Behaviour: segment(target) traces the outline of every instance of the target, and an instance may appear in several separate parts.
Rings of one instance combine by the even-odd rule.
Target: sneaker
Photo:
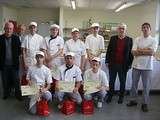
[[[109,104],[112,100],[112,96],[108,96],[106,102]]]
[[[130,102],[126,104],[128,107],[137,106],[138,103],[134,100],[131,100]]]
[[[57,105],[58,109],[62,109],[63,105],[62,104],[58,104],[58,107]]]
[[[123,102],[123,97],[121,95],[118,100],[118,104],[122,104]]]
[[[103,104],[102,106],[102,102],[98,102],[97,104],[97,108],[102,108]]]
[[[148,108],[147,104],[142,104],[141,109],[143,112],[148,112]]]

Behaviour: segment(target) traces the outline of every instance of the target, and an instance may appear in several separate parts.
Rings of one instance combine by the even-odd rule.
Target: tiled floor
[[[0,99],[0,120],[160,120],[160,95],[153,95],[151,96],[151,100],[150,111],[147,113],[143,113],[140,109],[140,104],[136,107],[130,108],[126,107],[128,96],[125,97],[125,100],[123,104],[117,104],[117,97],[114,97],[112,103],[108,104],[104,103],[102,109],[99,109],[95,108],[95,113],[92,115],[87,116],[82,114],[79,110],[75,113],[71,115],[67,116],[58,111],[56,107],[52,102],[50,106],[51,110],[51,114],[47,117],[42,117],[34,115],[30,115],[27,113],[25,111],[23,107],[24,107],[24,102],[20,102],[13,98],[8,98],[10,99],[4,100]]]

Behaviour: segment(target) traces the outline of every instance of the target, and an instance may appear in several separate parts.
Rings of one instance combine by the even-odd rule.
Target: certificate
[[[94,93],[99,91],[98,87],[101,85],[99,80],[87,80],[85,81],[84,82],[84,90],[86,91],[85,94],[89,94]]]
[[[51,68],[51,73],[54,78],[58,73],[59,75],[59,71],[57,66],[55,64],[55,66]]]
[[[74,82],[70,81],[59,81],[59,90],[63,92],[73,92],[73,90],[75,87],[75,82],[73,81]]]
[[[157,50],[154,56],[156,59],[156,60],[160,61],[160,45],[157,49]]]
[[[22,96],[34,95],[38,93],[39,91],[39,87],[36,85],[30,85],[32,86],[28,85],[23,85],[25,86],[21,86]]]

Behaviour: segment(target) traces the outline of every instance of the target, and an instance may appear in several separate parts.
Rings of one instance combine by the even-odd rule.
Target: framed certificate
[[[75,82],[73,81],[74,82],[70,81],[59,81],[59,90],[63,92],[73,92],[73,90],[75,86]]]
[[[94,93],[99,91],[98,87],[101,85],[99,80],[87,80],[85,81],[84,82],[84,90],[86,91],[85,94],[89,94]]]
[[[32,86],[28,85],[23,85],[25,86],[21,86],[22,96],[34,95],[38,93],[39,91],[39,87],[36,85],[30,85]]]

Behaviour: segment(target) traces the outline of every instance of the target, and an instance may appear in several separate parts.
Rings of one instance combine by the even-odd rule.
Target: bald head
[[[8,37],[9,37],[13,34],[14,26],[12,22],[9,22],[5,23],[4,29],[5,33],[5,36]]]

